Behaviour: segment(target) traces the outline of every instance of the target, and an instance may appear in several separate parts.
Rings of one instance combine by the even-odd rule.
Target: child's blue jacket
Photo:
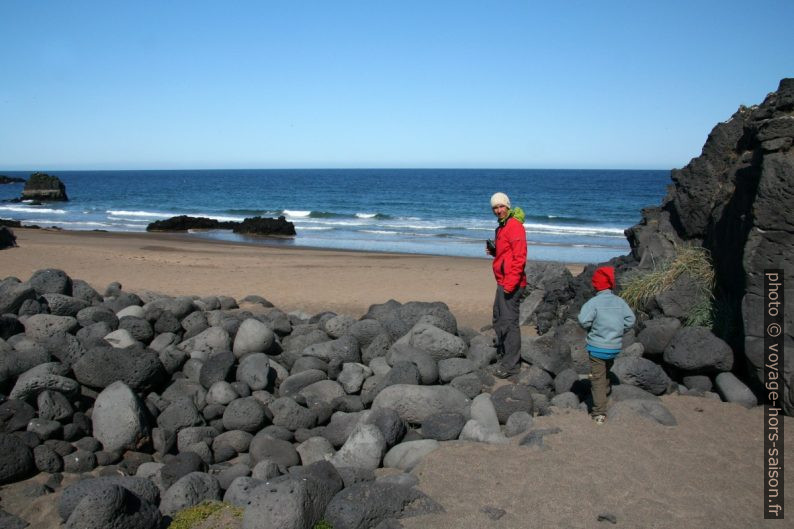
[[[635,316],[630,308],[622,298],[613,294],[611,290],[607,289],[599,292],[583,305],[578,316],[579,323],[589,331],[586,340],[588,344],[598,348],[620,350],[622,346],[622,335],[635,324]]]

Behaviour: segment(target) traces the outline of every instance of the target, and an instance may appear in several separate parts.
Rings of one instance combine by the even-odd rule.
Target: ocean
[[[241,221],[244,217],[282,215],[295,224],[297,236],[288,240],[249,237],[222,230],[193,233],[196,237],[281,246],[308,247],[474,257],[485,258],[484,241],[492,237],[496,222],[490,210],[489,197],[498,190],[507,193],[513,205],[523,207],[530,259],[567,262],[596,263],[630,252],[623,231],[641,220],[641,208],[659,204],[670,181],[669,170],[607,170],[346,169],[314,170],[198,170],[52,171],[65,185],[70,201],[35,205],[5,201],[20,196],[24,184],[0,185],[0,216],[46,227],[55,226],[66,229],[144,232],[148,223],[180,214]],[[29,172],[5,171],[0,174],[28,178]]]

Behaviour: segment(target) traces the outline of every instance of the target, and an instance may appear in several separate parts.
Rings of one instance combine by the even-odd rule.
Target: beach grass
[[[681,276],[688,275],[696,286],[697,301],[684,318],[687,326],[712,326],[714,321],[714,296],[715,274],[710,252],[703,247],[691,245],[677,245],[674,257],[655,266],[651,270],[628,273],[621,283],[621,296],[635,311],[643,311],[650,300],[670,289]]]

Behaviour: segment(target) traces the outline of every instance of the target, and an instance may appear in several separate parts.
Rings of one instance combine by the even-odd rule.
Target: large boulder
[[[155,529],[160,526],[161,518],[157,505],[137,495],[131,491],[119,485],[110,485],[106,487],[91,489],[81,498],[64,524],[65,529],[105,529],[111,527],[117,529]]]
[[[330,462],[337,467],[354,467],[374,470],[379,467],[386,450],[386,441],[381,430],[374,424],[359,424],[353,431],[343,446],[331,457]]]
[[[389,348],[386,358],[388,364],[393,366],[401,362],[410,362],[416,365],[420,374],[421,384],[426,385],[434,384],[438,381],[439,373],[438,361],[428,352],[409,345],[406,343],[396,343]]]
[[[422,439],[420,440],[410,441],[398,444],[388,451],[383,460],[383,467],[398,468],[406,472],[412,471],[414,467],[420,463],[425,456],[439,448],[441,443],[434,439]]]
[[[36,314],[27,318],[24,323],[26,335],[35,341],[40,342],[46,341],[53,336],[61,332],[72,333],[76,331],[79,326],[76,318],[69,316],[62,316],[47,314]]]
[[[190,338],[180,343],[177,347],[182,350],[188,352],[197,352],[204,353],[210,356],[216,353],[230,351],[232,346],[231,338],[228,332],[224,329],[220,327],[209,327],[209,328]]]
[[[757,398],[750,389],[750,388],[737,378],[732,372],[719,373],[715,378],[715,384],[718,391],[725,401],[737,403],[745,407],[750,408],[758,404]]]
[[[444,511],[442,507],[419,490],[402,485],[391,483],[375,481],[357,483],[344,489],[335,495],[327,507],[325,513],[325,518],[334,529],[358,529],[366,527],[377,527],[384,519],[399,518]]]
[[[5,484],[23,479],[35,472],[35,465],[32,451],[30,447],[22,441],[22,438],[15,435],[0,433],[0,484]]]
[[[441,360],[447,358],[464,357],[466,350],[466,345],[463,339],[433,325],[426,323],[417,323],[406,335],[398,340],[395,344],[406,344],[412,347],[429,352],[435,360]]]
[[[241,323],[234,340],[233,347],[233,351],[236,356],[240,358],[250,353],[263,353],[269,351],[273,344],[275,339],[275,334],[270,326],[254,318],[248,318]]]
[[[34,288],[28,284],[19,282],[13,278],[0,281],[0,314],[12,313],[16,313],[26,300],[34,300],[37,294]]]
[[[611,370],[618,378],[621,384],[627,384],[636,386],[655,395],[660,395],[668,391],[672,384],[672,380],[669,377],[659,365],[645,358],[639,357],[626,357],[616,359]]]
[[[80,383],[93,388],[102,389],[119,380],[134,390],[141,391],[156,385],[164,379],[165,371],[157,353],[147,349],[132,348],[122,349],[111,347],[96,347],[87,351],[73,366],[75,377]]]
[[[270,528],[289,529],[312,529],[322,518],[327,506],[337,492],[343,489],[343,481],[338,472],[328,463],[324,461],[304,467],[286,476],[282,476],[269,481],[268,485],[254,488],[249,495],[250,502],[243,515],[242,529],[266,529]]]
[[[108,452],[131,450],[138,450],[149,438],[150,430],[144,405],[137,396],[127,385],[120,381],[116,381],[109,385],[97,396],[91,417],[93,435],[102,445],[104,450]]]
[[[276,372],[271,367],[269,358],[263,353],[251,353],[241,359],[236,371],[236,380],[247,384],[252,391],[263,390],[275,384],[276,378]]]
[[[703,327],[685,327],[678,330],[663,353],[663,358],[665,362],[679,369],[686,371],[730,371],[733,365],[733,352],[728,344],[713,334],[710,329]]]
[[[285,469],[300,464],[300,457],[293,444],[288,441],[275,438],[265,432],[260,432],[252,438],[249,448],[249,452],[251,459],[253,465],[268,458]]]
[[[565,369],[573,366],[570,348],[567,344],[557,339],[551,331],[539,337],[530,337],[522,338],[521,358],[534,366],[537,366],[551,373],[555,374],[559,373]]]
[[[37,365],[19,376],[9,395],[10,399],[25,400],[33,400],[41,393],[45,391],[57,391],[67,395],[72,396],[79,391],[79,384],[70,378],[63,376],[68,369],[63,364],[56,362],[52,362]]]
[[[63,491],[58,502],[57,510],[62,520],[67,521],[83,498],[96,494],[100,491],[116,486],[123,487],[141,500],[155,505],[159,504],[160,496],[159,490],[153,482],[146,478],[129,476],[106,476],[108,477],[91,478],[80,480],[66,487]]]
[[[399,413],[401,418],[407,422],[419,424],[423,422],[429,417],[435,414],[445,412],[454,412],[467,414],[467,409],[470,403],[466,396],[458,390],[449,386],[422,386],[399,384],[384,388],[375,398],[372,404],[372,409],[387,408],[393,409]]]
[[[165,515],[173,515],[179,511],[198,504],[207,500],[220,500],[222,496],[220,486],[217,479],[215,477],[203,472],[191,472],[181,478],[175,483],[169,487],[163,495],[160,505],[160,511]]]
[[[649,355],[659,355],[663,353],[676,333],[681,327],[681,323],[679,319],[675,318],[656,318],[651,320],[646,321],[644,329],[638,334],[637,339],[643,345],[645,353]]]

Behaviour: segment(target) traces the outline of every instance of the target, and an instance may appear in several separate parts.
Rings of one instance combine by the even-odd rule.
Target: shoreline
[[[101,293],[110,282],[120,281],[125,291],[154,291],[169,295],[227,295],[239,300],[252,293],[263,296],[285,312],[298,310],[313,314],[328,310],[358,318],[372,305],[394,299],[403,303],[410,301],[441,301],[447,304],[461,326],[468,326],[478,330],[491,322],[491,310],[495,285],[489,261],[483,258],[361,251],[355,250],[276,246],[193,237],[186,233],[140,232],[117,232],[13,228],[19,246],[0,251],[0,269],[3,277],[14,276],[25,282],[36,269],[59,268],[74,278],[85,280]],[[575,276],[585,267],[581,264],[564,263]]]

